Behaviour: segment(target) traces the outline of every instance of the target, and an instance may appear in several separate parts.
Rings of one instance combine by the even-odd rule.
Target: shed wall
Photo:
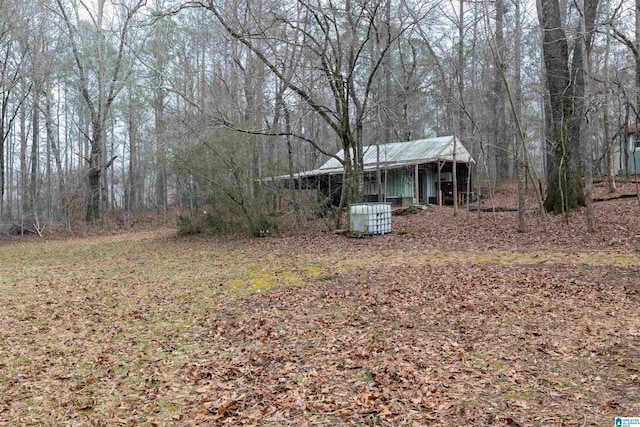
[[[630,134],[628,140],[627,144],[628,156],[628,163],[627,167],[623,172],[629,174],[640,173],[640,135],[634,134]]]
[[[409,198],[414,196],[414,174],[412,170],[407,170],[405,167],[400,169],[387,170],[386,186],[387,192],[386,198]]]

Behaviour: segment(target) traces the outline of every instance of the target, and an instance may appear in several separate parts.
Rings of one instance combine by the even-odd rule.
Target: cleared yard
[[[255,240],[236,238],[178,240],[169,229],[91,238],[7,243],[0,247],[0,425],[512,425],[612,426],[614,416],[640,416],[640,323],[639,304],[640,258],[637,246],[637,223],[624,222],[617,247],[609,231],[576,245],[570,232],[564,240],[549,242],[540,234],[502,236],[497,231],[471,242],[460,235],[492,222],[491,216],[454,219],[444,207],[440,213],[428,211],[409,218],[394,218],[396,234],[372,239],[356,240],[329,234],[302,235]],[[430,230],[420,221],[434,221],[436,214],[458,224],[456,230]],[[636,201],[620,202],[633,211]]]

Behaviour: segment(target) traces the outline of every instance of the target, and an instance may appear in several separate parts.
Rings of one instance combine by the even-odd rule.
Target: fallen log
[[[621,194],[616,196],[604,198],[594,198],[593,201],[596,202],[601,202],[613,200],[631,198],[636,198],[639,196],[635,193],[630,193],[632,194]]]

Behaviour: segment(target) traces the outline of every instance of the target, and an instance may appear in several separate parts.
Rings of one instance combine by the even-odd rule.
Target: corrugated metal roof
[[[456,141],[456,161],[464,163],[474,162],[466,148],[453,136],[438,137],[404,142],[385,143],[379,145],[380,159],[380,166],[385,167],[409,165],[434,161],[453,161],[454,137]],[[363,165],[365,170],[372,166],[375,168],[377,161],[377,150],[376,145],[364,146]],[[343,169],[341,164],[336,158],[331,158],[317,170],[321,170]],[[337,155],[340,159],[344,159],[344,150],[340,150]]]
[[[379,144],[380,159],[379,168],[396,168],[404,166],[442,161],[453,161],[454,137],[456,142],[456,161],[460,163],[476,163],[467,150],[455,136],[444,136],[410,141]],[[318,169],[296,173],[294,177],[304,177],[331,174],[342,174],[344,170],[342,164],[335,158],[331,158]],[[374,171],[378,165],[376,145],[363,146],[363,171]],[[344,160],[344,150],[340,150],[336,156]],[[284,175],[276,179],[288,179],[289,175]]]

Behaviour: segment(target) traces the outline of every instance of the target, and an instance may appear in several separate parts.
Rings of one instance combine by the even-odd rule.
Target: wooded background
[[[636,125],[640,93],[640,0],[611,2],[592,0],[546,0],[444,1],[382,0],[306,1],[234,0],[182,2],[158,0],[0,0],[0,223],[43,223],[64,219],[69,227],[79,218],[94,223],[104,211],[164,210],[173,205],[193,208],[202,203],[232,208],[248,218],[274,189],[261,185],[261,178],[315,168],[340,149],[345,149],[345,201],[356,201],[361,194],[363,145],[455,134],[477,160],[476,181],[486,186],[510,179],[546,181],[546,209],[562,212],[588,200],[592,176],[607,178],[614,192],[614,173],[623,166],[625,137],[619,129]]]

